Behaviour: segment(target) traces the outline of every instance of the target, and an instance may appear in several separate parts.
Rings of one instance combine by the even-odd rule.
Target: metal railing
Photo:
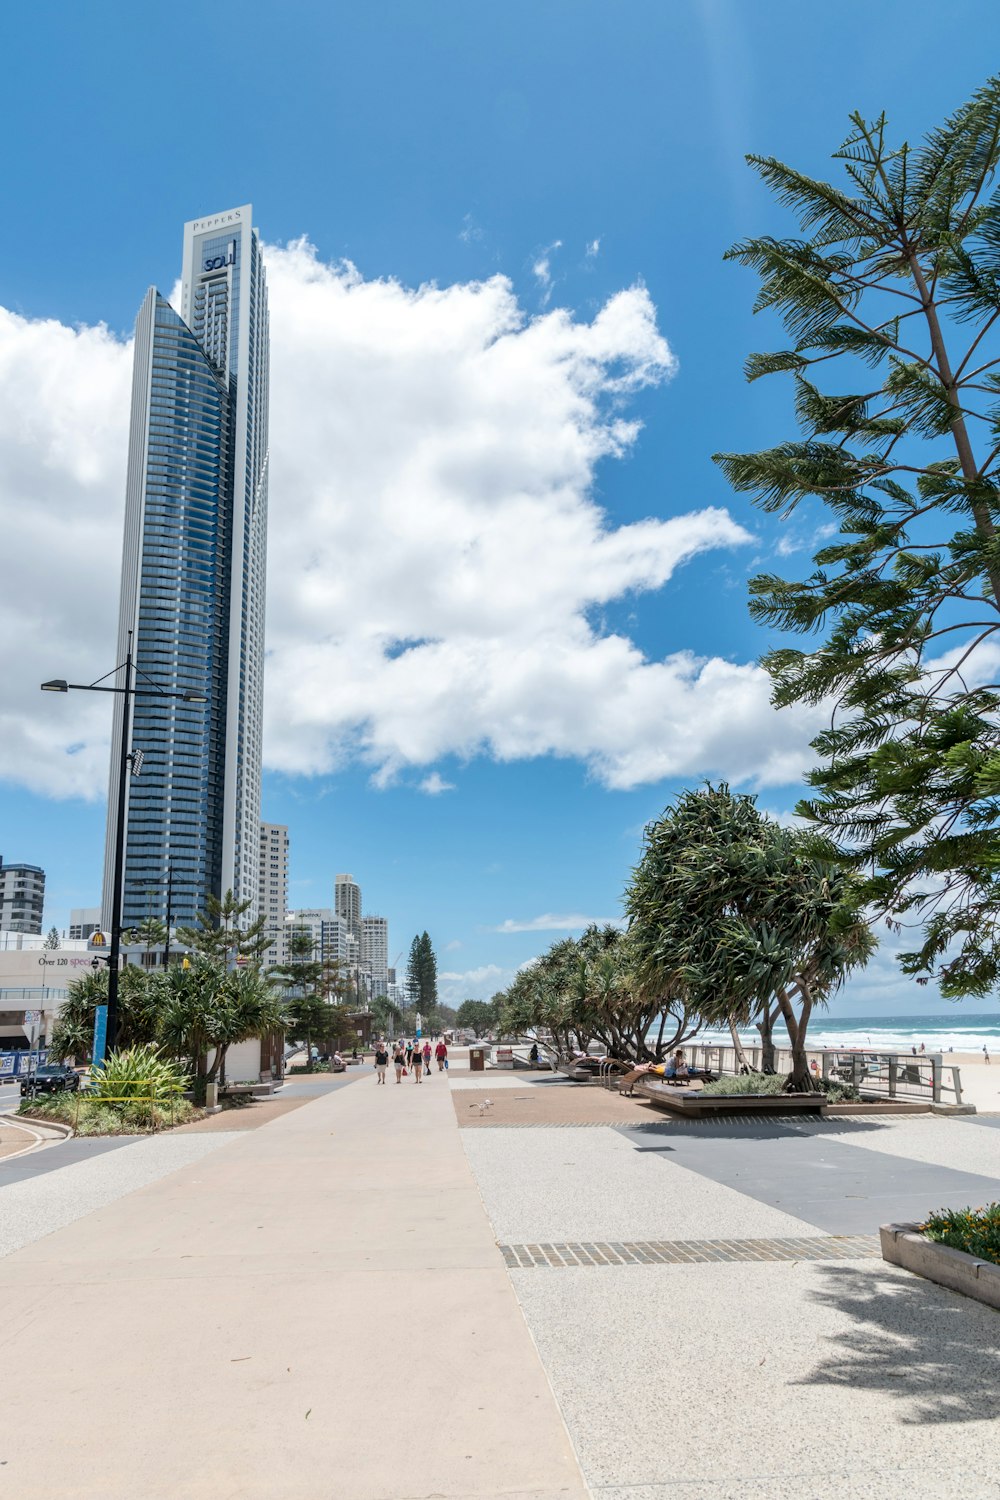
[[[856,1089],[862,1097],[876,1101],[883,1098],[905,1102],[963,1104],[960,1066],[945,1063],[943,1053],[912,1054],[872,1049],[863,1051],[828,1048],[806,1050],[811,1071],[819,1078],[841,1082]],[[689,1062],[722,1075],[736,1075],[740,1070],[736,1049],[731,1045],[693,1044],[687,1048]],[[758,1046],[745,1046],[743,1052],[752,1071],[762,1070],[762,1049]],[[791,1049],[779,1047],[775,1049],[775,1070],[780,1073],[791,1068]]]

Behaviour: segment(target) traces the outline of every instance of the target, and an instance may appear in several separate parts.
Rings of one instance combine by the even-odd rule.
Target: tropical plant
[[[268,980],[253,966],[227,972],[210,959],[197,956],[189,968],[174,967],[160,978],[161,1008],[159,1035],[176,1055],[186,1058],[195,1077],[196,1094],[201,1095],[206,1084],[216,1081],[225,1084],[225,1061],[231,1045],[284,1029],[283,1005]]]
[[[783,828],[757,811],[754,797],[735,795],[723,784],[681,793],[660,819],[647,827],[643,854],[625,897],[636,972],[645,991],[683,998],[683,1005],[707,1023],[732,1027],[765,1020],[768,1039],[776,1012],[781,1014],[791,1043],[792,1065],[785,1086],[806,1092],[813,1088],[806,1052],[806,1032],[813,1010],[827,1001],[852,969],[866,963],[877,943],[858,905],[857,879],[834,858],[831,848],[814,834]]]
[[[59,1061],[72,1056],[81,1062],[91,1057],[96,1007],[107,1003],[108,971],[104,967],[69,982],[66,999],[57,1016],[51,1046],[52,1055]],[[118,996],[119,1012],[118,1042],[120,1047],[125,1048],[154,1041],[158,1033],[160,1001],[159,977],[137,965],[129,964],[120,971]]]
[[[640,982],[635,965],[636,954],[629,939],[616,927],[591,925],[576,939],[561,939],[531,965],[520,971],[509,988],[495,997],[499,1034],[536,1039],[539,1031],[552,1033],[558,1055],[587,1050],[591,1041],[599,1041],[610,1054],[623,1061],[660,1061],[665,1053],[691,1037],[697,1030],[697,1020],[684,1002]]]
[[[159,1102],[181,1094],[188,1085],[188,1078],[178,1061],[165,1055],[161,1047],[154,1042],[118,1050],[108,1055],[103,1065],[90,1067],[89,1088],[100,1098],[109,1097],[116,1100],[137,1099]]]
[[[808,651],[780,644],[765,658],[776,704],[832,702],[832,726],[812,742],[823,763],[808,779],[817,792],[797,810],[835,840],[840,856],[866,875],[861,897],[893,922],[918,926],[918,946],[901,956],[904,970],[924,981],[936,974],[945,995],[988,994],[1000,976],[1000,697],[995,667],[1000,621],[1000,316],[1000,78],[993,77],[959,110],[916,146],[890,144],[886,119],[852,115],[850,135],[834,156],[843,176],[834,183],[814,179],[768,156],[747,160],[801,224],[800,236],[749,238],[728,253],[762,278],[756,309],[777,311],[791,336],[791,348],[749,358],[747,378],[791,373],[802,437],[756,453],[716,455],[731,484],[769,511],[789,513],[810,495],[832,510],[839,533],[816,554],[814,572],[798,583],[770,573],[751,581],[751,612],[781,630],[826,636]],[[828,363],[833,389],[820,389],[818,370]]]
[[[60,935],[57,927],[53,924],[50,928],[44,941],[43,946],[46,950],[58,950],[60,947]]]

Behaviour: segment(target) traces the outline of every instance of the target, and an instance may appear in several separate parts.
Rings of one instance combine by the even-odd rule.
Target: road
[[[0,1083],[0,1113],[5,1112],[16,1111],[20,1101],[20,1088],[16,1082],[6,1083]]]

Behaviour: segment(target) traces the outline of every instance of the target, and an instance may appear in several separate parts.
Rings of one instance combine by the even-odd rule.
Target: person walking
[[[397,1041],[393,1055],[393,1062],[395,1069],[397,1084],[401,1083],[405,1066],[405,1053],[401,1042]]]
[[[429,1076],[431,1071],[431,1065],[432,1051],[429,1039],[427,1039],[422,1049],[423,1065],[424,1076]]]
[[[417,1084],[422,1081],[422,1065],[423,1059],[419,1046],[414,1046],[412,1057],[412,1064],[414,1080]]]
[[[991,1059],[987,1044],[984,1044],[983,1049],[985,1063],[989,1065],[991,1064]]]
[[[387,1068],[390,1056],[384,1039],[379,1039],[375,1048],[374,1062],[376,1074],[376,1085],[385,1085]]]
[[[442,1036],[438,1042],[435,1049],[435,1058],[437,1062],[438,1072],[444,1071],[448,1052],[447,1046]]]
[[[406,1066],[410,1067],[414,1048],[412,1040],[407,1039],[405,1049],[405,1056]]]

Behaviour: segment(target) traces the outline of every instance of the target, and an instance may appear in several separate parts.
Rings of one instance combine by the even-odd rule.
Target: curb
[[[17,1118],[4,1112],[0,1117],[0,1122],[22,1131],[33,1138],[22,1148],[0,1158],[0,1162],[10,1162],[24,1155],[73,1136],[73,1129],[60,1123],[40,1119],[27,1124],[25,1119]]]
[[[928,1239],[920,1232],[918,1224],[884,1224],[879,1230],[883,1260],[1000,1311],[1000,1265],[985,1262],[972,1255]]]

